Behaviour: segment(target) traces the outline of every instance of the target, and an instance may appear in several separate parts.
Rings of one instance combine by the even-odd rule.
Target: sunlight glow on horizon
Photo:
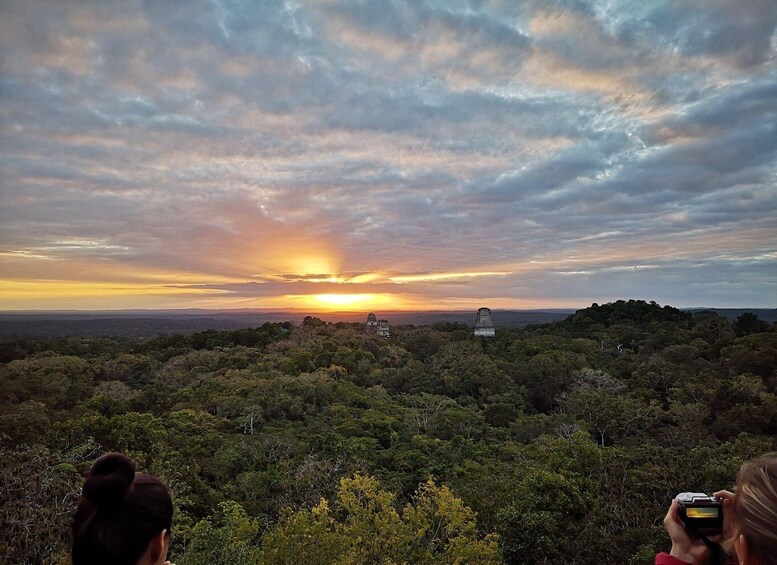
[[[502,276],[502,272],[445,273],[394,275],[383,272],[256,275],[248,280],[196,274],[154,272],[136,273],[136,280],[109,281],[68,279],[30,280],[0,279],[0,311],[29,310],[97,310],[113,304],[118,309],[170,308],[203,308],[207,309],[266,308],[318,311],[322,312],[343,311],[456,309],[478,307],[482,304],[496,302],[486,299],[460,298],[452,300],[426,294],[427,284],[430,291],[436,282],[493,275]],[[514,308],[518,301],[511,301]]]
[[[182,287],[159,284],[114,283],[71,281],[18,281],[0,280],[0,303],[13,298],[20,300],[38,298],[59,298],[63,297],[84,298],[96,296],[153,295],[189,294],[227,294],[224,290],[191,286]]]
[[[289,295],[282,297],[286,302],[288,306],[308,308],[312,310],[331,311],[356,311],[380,309],[397,309],[410,308],[411,302],[401,295],[382,293],[368,293],[352,294],[327,293],[323,294],[299,295]]]

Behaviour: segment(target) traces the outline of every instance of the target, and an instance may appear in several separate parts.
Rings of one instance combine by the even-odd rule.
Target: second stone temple
[[[492,319],[490,309],[483,307],[478,310],[473,330],[474,336],[495,337],[495,330]]]

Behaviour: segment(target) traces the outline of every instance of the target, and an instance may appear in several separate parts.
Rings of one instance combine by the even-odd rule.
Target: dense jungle
[[[465,324],[393,325],[391,339],[366,334],[362,323],[328,323],[310,316],[299,325],[276,323],[231,331],[206,331],[146,339],[78,337],[33,340],[4,338],[0,346],[0,557],[5,564],[68,563],[69,527],[85,472],[96,457],[107,451],[127,452],[142,470],[157,475],[170,487],[176,506],[171,560],[180,565],[229,564],[648,563],[670,544],[660,523],[673,496],[682,491],[710,492],[732,486],[738,468],[746,459],[777,449],[777,326],[746,312],[732,322],[714,312],[687,312],[654,303],[630,300],[588,307],[559,322],[498,331],[495,339],[476,338]]]

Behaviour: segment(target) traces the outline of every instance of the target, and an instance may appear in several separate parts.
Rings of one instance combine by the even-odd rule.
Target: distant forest
[[[687,311],[634,300],[592,306],[555,322],[497,329],[496,339],[474,337],[468,324],[449,320],[421,326],[392,324],[390,339],[367,334],[362,323],[328,323],[310,315],[299,323],[267,322],[257,327],[138,337],[1,338],[0,353],[0,561],[10,564],[68,563],[69,526],[85,472],[98,454],[122,450],[170,487],[176,506],[171,560],[179,565],[252,564],[652,563],[655,553],[670,546],[660,523],[673,496],[682,491],[710,492],[731,486],[741,462],[777,448],[777,324],[748,311],[731,318],[712,311]]]
[[[34,338],[92,336],[136,337],[141,338],[209,330],[232,330],[262,325],[267,322],[290,322],[299,325],[308,314],[300,312],[293,312],[253,310],[170,310],[150,311],[146,310],[79,312],[0,312],[0,336]],[[497,328],[511,329],[563,320],[576,311],[567,309],[545,310],[493,310],[492,315]],[[379,313],[381,317],[388,318],[391,324],[406,325],[431,325],[442,322],[450,322],[471,325],[475,317],[475,310],[462,311],[394,311],[386,313]],[[732,321],[744,313],[752,313],[768,323],[777,321],[777,309],[713,309],[704,311],[716,313]],[[332,312],[325,314],[309,314],[320,317],[326,322],[365,322],[367,313],[341,312]]]

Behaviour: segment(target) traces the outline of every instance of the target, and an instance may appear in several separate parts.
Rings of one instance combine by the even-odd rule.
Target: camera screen
[[[693,507],[686,509],[686,516],[689,518],[718,518],[719,514],[719,508],[713,507]]]

